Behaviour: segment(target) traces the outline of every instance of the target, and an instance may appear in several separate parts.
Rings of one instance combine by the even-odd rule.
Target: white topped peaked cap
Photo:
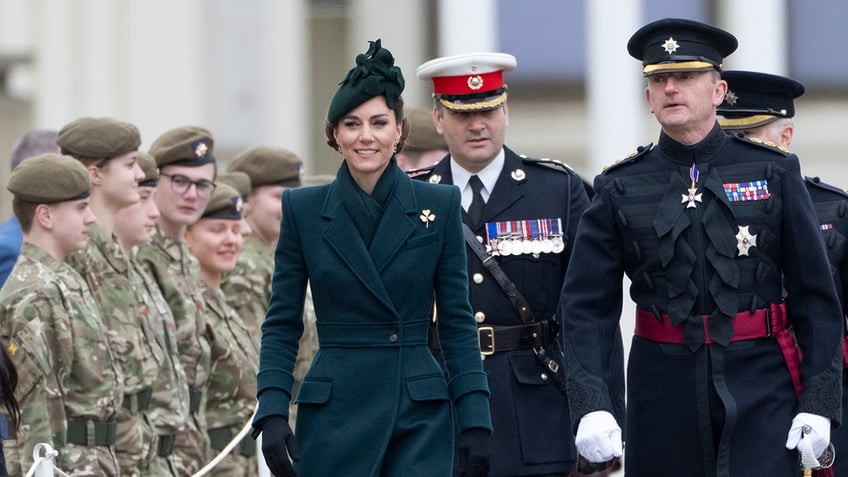
[[[488,52],[483,52],[449,56],[433,59],[419,66],[416,71],[417,77],[424,80],[433,80],[434,95],[448,109],[459,112],[470,111],[484,111],[499,108],[506,100],[507,87],[503,79],[503,71],[513,71],[517,64],[516,58],[511,54]]]

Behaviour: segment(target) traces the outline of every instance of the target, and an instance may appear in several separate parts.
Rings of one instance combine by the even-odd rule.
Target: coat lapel
[[[417,217],[420,211],[416,206],[415,199],[412,189],[411,181],[400,169],[396,169],[398,175],[394,193],[387,205],[370,246],[370,253],[377,271],[381,272],[397,253],[414,230]]]
[[[329,221],[324,231],[323,236],[328,245],[338,254],[341,260],[372,294],[390,310],[395,313],[395,309],[385,288],[374,261],[368,251],[353,221],[342,203],[336,185],[331,185],[323,209],[322,216]]]

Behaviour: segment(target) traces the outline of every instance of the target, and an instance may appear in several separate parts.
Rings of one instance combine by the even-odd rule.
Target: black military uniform
[[[725,134],[717,124],[698,144],[683,145],[662,132],[656,147],[649,146],[595,178],[593,202],[582,217],[563,292],[564,337],[570,402],[575,428],[586,414],[598,410],[614,413],[615,390],[606,374],[623,363],[609,357],[621,310],[621,275],[626,274],[632,282],[630,295],[637,305],[636,328],[629,361],[625,439],[627,476],[660,475],[713,476],[743,475],[796,476],[799,472],[797,451],[784,448],[795,413],[805,412],[828,418],[836,425],[841,417],[841,352],[838,339],[842,327],[831,275],[820,273],[829,267],[813,209],[800,174],[798,158],[779,149]],[[723,57],[735,50],[736,40],[729,33],[695,22],[668,19],[648,25],[631,37],[630,54],[644,61],[644,74],[719,68]],[[795,383],[787,361],[798,363],[788,326],[792,326],[804,359]],[[802,383],[804,392],[797,399],[795,388]]]
[[[806,88],[800,83],[790,78],[765,73],[745,71],[724,71],[721,78],[728,82],[728,92],[722,104],[717,108],[719,125],[727,132],[748,134],[753,141],[761,141],[765,144],[775,146],[787,153],[793,130],[786,131],[786,124],[770,130],[768,126],[782,118],[793,118],[795,113],[794,100],[802,95]],[[848,314],[848,289],[848,249],[845,242],[848,237],[848,195],[845,191],[825,183],[818,178],[805,177],[805,184],[813,203],[823,236],[830,267],[843,313],[843,320]],[[834,475],[848,475],[848,460],[844,456],[848,455],[848,428],[841,426],[830,434],[838,457],[833,465]],[[848,386],[845,386],[848,375],[843,369],[843,416],[848,405]],[[845,345],[848,339],[843,336],[843,362],[848,364],[848,349]]]
[[[467,246],[470,301],[475,314],[490,391],[490,406],[493,424],[491,476],[564,475],[575,470],[575,451],[566,396],[558,383],[564,384],[559,337],[560,315],[558,301],[579,219],[589,202],[581,178],[567,166],[557,161],[520,156],[504,146],[502,167],[476,222],[463,210],[463,221],[473,233],[473,239],[481,243],[526,300],[534,318],[533,324],[524,324],[510,298],[471,248]],[[507,97],[500,73],[507,64],[494,65],[509,55],[483,54],[435,59],[418,69],[418,78],[433,79],[437,99],[444,108],[467,111],[489,110],[501,107]],[[411,173],[416,179],[445,184],[456,184],[451,168],[462,168],[449,154],[437,164]],[[456,91],[449,97],[440,96],[442,82],[452,74],[463,87],[473,87],[475,78],[481,78],[482,87]],[[544,366],[538,355],[554,361]]]

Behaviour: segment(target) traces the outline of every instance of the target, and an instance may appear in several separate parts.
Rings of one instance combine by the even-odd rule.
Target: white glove
[[[821,456],[827,448],[830,442],[830,438],[831,422],[829,418],[814,414],[801,412],[796,415],[792,422],[788,435],[786,444],[786,448],[791,450],[796,448],[800,452],[802,451],[801,444],[802,439],[809,440],[812,445],[812,450],[815,457]],[[809,432],[804,432],[806,427]]]
[[[621,457],[623,453],[621,430],[613,416],[607,411],[593,411],[583,416],[580,420],[575,438],[575,442],[579,453],[590,462],[597,463],[605,462],[617,457]]]

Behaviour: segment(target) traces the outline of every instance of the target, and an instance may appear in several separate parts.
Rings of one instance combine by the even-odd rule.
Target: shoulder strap
[[[467,224],[463,223],[463,230],[465,241],[475,254],[481,261],[483,265],[492,275],[509,298],[514,308],[521,319],[522,323],[527,324],[534,322],[535,318],[526,300],[514,284],[505,273],[493,256],[488,253],[485,248],[477,239],[474,233]]]

